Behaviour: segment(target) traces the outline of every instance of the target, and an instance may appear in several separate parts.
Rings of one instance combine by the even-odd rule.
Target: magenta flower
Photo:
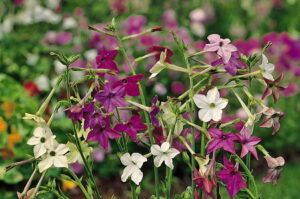
[[[68,117],[73,120],[74,123],[77,123],[78,121],[83,119],[83,108],[79,105],[74,105],[65,110],[65,113],[66,111]]]
[[[284,116],[284,112],[277,110],[276,110],[272,108],[268,108],[267,110],[262,113],[266,116],[263,119],[263,120],[259,127],[265,128],[269,128],[273,127],[273,130],[272,135],[276,134],[279,131],[280,127],[280,121],[283,116]]]
[[[156,52],[157,54],[155,56],[155,60],[158,61],[160,60],[160,55],[161,53],[166,51],[166,57],[165,62],[170,63],[171,63],[171,62],[170,58],[174,55],[173,54],[172,50],[166,47],[157,46],[154,46],[150,47],[147,51],[150,53]]]
[[[151,107],[150,114],[149,112],[150,116],[150,119],[152,124],[156,127],[160,126],[159,125],[159,121],[156,117],[156,116],[159,112],[160,110],[158,106],[157,107],[156,103],[158,100],[158,96],[155,96],[151,101],[152,106]]]
[[[257,152],[255,146],[257,144],[261,141],[261,139],[255,136],[251,136],[251,133],[248,128],[244,127],[241,131],[239,135],[238,133],[237,135],[239,139],[239,141],[242,145],[242,148],[240,157],[242,158],[250,151],[254,157],[258,160]]]
[[[281,157],[274,158],[270,156],[264,156],[265,160],[266,159],[269,169],[267,173],[263,178],[262,180],[264,183],[271,182],[275,185],[280,177],[284,166],[285,162],[284,158],[280,156]]]
[[[102,120],[104,120],[104,124],[103,125],[99,124],[97,124],[93,130],[88,133],[87,140],[90,141],[98,141],[98,142],[107,152],[109,143],[108,144],[109,139],[115,139],[121,137],[121,134],[114,130],[110,127],[110,119],[111,118],[107,117]]]
[[[145,76],[141,75],[132,75],[134,76],[129,76],[125,78],[114,83],[113,87],[117,87],[120,86],[125,88],[125,91],[127,95],[132,96],[139,96],[140,94],[139,87],[137,83]]]
[[[101,126],[105,125],[104,117],[103,116],[100,110],[96,110],[92,113],[90,113],[91,115],[89,119],[89,123],[88,126],[92,129],[97,128],[98,125],[102,125]]]
[[[207,154],[222,148],[226,151],[227,151],[233,154],[237,154],[236,153],[234,145],[234,141],[238,140],[238,136],[237,138],[236,134],[230,133],[223,133],[220,129],[216,128],[210,128],[208,131],[213,139],[208,145]]]
[[[227,64],[231,57],[232,53],[232,52],[237,51],[237,48],[233,45],[229,43],[232,42],[228,39],[223,39],[217,34],[212,34],[208,36],[208,41],[209,39],[210,44],[206,44],[204,48],[204,51],[211,52],[217,52],[218,55],[222,57],[224,63]]]
[[[136,137],[138,131],[146,130],[147,128],[147,127],[143,122],[142,124],[142,120],[141,116],[137,115],[133,115],[129,121],[125,124],[117,124],[114,129],[119,132],[126,132],[126,134],[133,140],[131,141],[135,141]]]
[[[84,121],[84,130],[87,130],[85,129],[89,128],[90,124],[90,120],[92,115],[94,112],[94,102],[90,102],[89,104],[85,104],[83,110],[82,109]]]
[[[223,159],[223,163],[225,167],[217,174],[217,176],[222,182],[226,183],[226,188],[231,198],[232,198],[238,193],[241,188],[247,188],[247,186],[243,179],[241,174],[238,170],[232,163],[228,161],[226,157],[224,155]]]
[[[296,83],[293,82],[289,83],[283,91],[280,92],[286,97],[288,97],[294,95],[298,92],[298,85]]]
[[[239,40],[235,41],[234,45],[237,47],[238,51],[239,51],[244,54],[244,55],[249,56],[254,53],[259,51],[261,49],[259,40],[254,38],[252,38],[248,40]]]
[[[237,52],[233,52],[228,62],[229,63],[225,63],[222,58],[219,59],[212,62],[211,64],[212,66],[216,66],[220,64],[222,64],[224,65],[224,69],[230,74],[234,76],[235,75],[237,74],[237,70],[239,69],[243,69],[247,67],[247,66],[242,60],[239,53]]]
[[[117,65],[114,61],[115,58],[118,52],[117,50],[106,50],[103,46],[103,48],[99,50],[99,54],[96,56],[96,60],[97,68],[102,69],[107,69],[114,70],[117,74],[119,71]],[[100,76],[103,76],[103,74],[100,74]]]
[[[121,86],[120,86],[113,88],[112,87],[110,83],[106,83],[104,86],[104,91],[100,92],[95,95],[95,99],[103,103],[105,110],[108,113],[114,111],[115,108],[118,107],[122,107],[126,106],[126,102],[124,99],[125,92],[125,88]]]
[[[206,199],[207,196],[213,197],[211,198],[215,199],[215,197],[212,191],[213,187],[213,183],[208,179],[208,175],[204,174],[205,175],[201,175],[199,171],[195,168],[194,169],[194,176],[193,180],[199,188],[200,189],[204,191],[204,195]]]

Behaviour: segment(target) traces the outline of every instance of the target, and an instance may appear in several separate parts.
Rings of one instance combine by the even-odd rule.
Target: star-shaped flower
[[[234,141],[238,140],[238,136],[237,138],[236,134],[230,133],[223,133],[220,129],[216,128],[209,128],[208,131],[213,139],[208,145],[207,154],[222,148],[226,151],[227,151],[233,154],[237,154],[236,153],[234,145]]]
[[[272,95],[274,100],[274,103],[278,103],[277,102],[279,98],[279,92],[283,91],[288,87],[284,86],[281,86],[279,85],[283,77],[283,76],[282,72],[274,81],[268,79],[264,79],[265,83],[266,81],[267,86],[262,96],[262,99],[264,99],[269,96]]]
[[[248,128],[244,127],[243,128],[240,133],[241,134],[235,134],[238,136],[239,140],[238,140],[242,145],[241,158],[242,158],[250,151],[254,157],[258,160],[257,152],[255,146],[257,144],[261,141],[261,139],[255,136],[251,136],[251,133]]]
[[[115,83],[114,83],[113,87],[116,87],[121,86],[125,88],[125,91],[127,95],[132,96],[139,96],[140,94],[139,87],[137,83],[145,76],[142,75],[132,75],[134,76],[129,76],[120,80]]]
[[[274,70],[275,66],[273,64],[269,63],[267,57],[264,55],[262,55],[262,64],[258,66],[261,68],[263,77],[269,80],[274,81],[274,79],[272,75],[272,73]]]
[[[170,144],[167,142],[163,142],[161,146],[157,145],[156,144],[151,146],[151,153],[155,156],[157,156],[154,159],[154,164],[156,167],[160,167],[163,161],[166,165],[167,166],[171,169],[175,168],[174,167],[172,160],[174,157],[180,153],[177,149],[173,148],[170,148]]]
[[[118,52],[117,50],[106,50],[103,46],[103,48],[99,50],[99,54],[96,56],[96,60],[97,68],[102,69],[108,69],[113,70],[118,73],[119,71],[117,65],[114,61],[115,58]],[[105,75],[103,73],[99,73],[100,77],[101,76]]]
[[[199,119],[205,122],[209,122],[210,120],[219,121],[221,120],[222,114],[222,109],[224,109],[228,103],[228,100],[224,98],[220,98],[220,95],[218,90],[216,87],[208,91],[206,96],[198,94],[194,95],[193,99],[196,105],[200,109],[198,113]]]

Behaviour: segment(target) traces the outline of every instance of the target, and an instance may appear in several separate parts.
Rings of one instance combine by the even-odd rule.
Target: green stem
[[[203,156],[205,156],[205,144],[206,146],[205,141],[205,137],[204,133],[201,133],[201,147],[200,154]],[[207,123],[205,122],[203,122],[202,127],[204,129],[208,128],[207,127]]]
[[[166,167],[167,182],[167,187],[166,185],[167,191],[167,197],[165,198],[170,199],[171,199],[171,191],[172,177],[172,169],[171,169],[168,167]]]
[[[132,199],[137,199],[136,192],[136,185],[132,182],[130,183],[131,187]]]
[[[24,189],[21,195],[24,196],[26,194],[30,187],[34,177],[38,169],[38,167],[35,167],[35,168],[29,179],[26,184]]]
[[[43,180],[47,171],[46,169],[42,174],[39,180],[37,185],[34,190],[30,198],[30,199],[34,199],[36,195]]]

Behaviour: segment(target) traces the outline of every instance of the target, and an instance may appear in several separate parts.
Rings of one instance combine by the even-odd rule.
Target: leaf
[[[17,169],[13,169],[8,172],[6,172],[5,177],[4,175],[3,181],[8,184],[16,184],[20,182],[24,179],[24,177],[21,172],[20,173]]]

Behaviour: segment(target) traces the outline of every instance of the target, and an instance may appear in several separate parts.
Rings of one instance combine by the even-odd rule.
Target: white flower
[[[46,124],[44,119],[36,115],[31,114],[27,113],[25,113],[25,116],[21,119],[27,120],[31,120],[32,119],[36,121],[34,122],[37,122],[39,124],[44,124],[42,125]]]
[[[173,148],[170,148],[170,144],[168,142],[164,142],[161,146],[157,145],[156,144],[151,146],[151,153],[155,156],[157,156],[154,159],[154,164],[156,167],[160,167],[163,161],[166,165],[167,166],[172,169],[174,168],[174,166],[172,160],[174,157],[180,153],[177,149]]]
[[[219,90],[215,87],[207,92],[207,95],[199,95],[201,94],[194,95],[193,99],[196,105],[200,109],[198,113],[199,119],[205,122],[209,122],[211,120],[217,121],[221,120],[222,114],[222,109],[223,109],[227,106],[228,102],[228,100],[224,98],[220,98]]]
[[[45,158],[41,161],[39,162],[38,167],[40,172],[42,172],[45,170],[46,170],[52,166],[61,168],[64,167],[68,167],[68,161],[66,155],[65,155],[69,150],[68,146],[64,144],[58,144],[54,139],[46,145],[47,149],[47,153]]]
[[[49,78],[45,75],[41,75],[34,80],[34,81],[36,84],[39,90],[46,91],[48,91],[50,89],[50,85]]]
[[[274,66],[273,64],[269,63],[267,57],[264,55],[262,55],[262,64],[258,66],[262,69],[262,73],[263,77],[269,80],[274,81],[274,79],[272,75],[272,71],[273,72],[275,67]]]
[[[34,145],[34,147],[33,149],[35,158],[37,158],[41,156],[47,152],[47,150],[46,146],[49,141],[50,143],[50,140],[55,138],[55,137],[52,133],[49,127],[45,126],[40,126],[35,129],[33,133],[34,136],[30,138],[27,142],[28,145]]]
[[[149,78],[149,79],[153,78],[164,69],[168,66],[165,64],[165,60],[167,55],[166,56],[166,52],[161,52],[160,56],[160,60],[158,61],[157,62],[150,70],[149,72],[152,73],[150,77]]]
[[[66,17],[65,19],[64,17],[63,24],[63,28],[66,29],[70,29],[76,27],[77,24],[75,19],[72,17]]]
[[[147,161],[147,159],[142,155],[138,153],[133,153],[130,157],[130,154],[129,153],[125,153],[120,159],[123,165],[126,166],[124,170],[123,171],[121,178],[122,182],[125,182],[131,175],[131,179],[137,186],[140,183],[143,177],[143,174],[141,170],[139,169],[142,167],[143,163]]]
[[[93,49],[89,49],[91,50],[87,50],[84,54],[84,55],[87,60],[93,62],[91,61],[95,60],[96,57],[98,53],[97,50]]]

